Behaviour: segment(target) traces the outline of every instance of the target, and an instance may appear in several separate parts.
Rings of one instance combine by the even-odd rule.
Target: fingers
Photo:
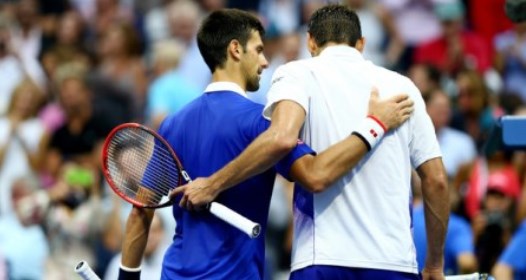
[[[395,95],[389,98],[388,100],[396,103],[400,103],[409,99],[409,95],[404,93],[402,94]]]
[[[173,199],[180,194],[185,192],[186,188],[186,186],[181,186],[176,188],[170,192],[169,197],[172,200]]]
[[[179,203],[179,206],[182,208],[186,208],[186,207],[188,200],[188,196],[187,194],[183,194],[183,195]]]
[[[379,92],[377,87],[373,86],[371,90],[371,98],[378,99],[379,97]]]

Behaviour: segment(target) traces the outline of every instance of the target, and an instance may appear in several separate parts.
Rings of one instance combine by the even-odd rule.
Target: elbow
[[[327,177],[320,174],[311,174],[306,178],[306,182],[303,185],[309,192],[314,193],[320,193],[327,189],[330,185],[329,181],[325,179]]]
[[[284,155],[288,153],[294,149],[297,145],[297,136],[292,136],[281,134],[276,134],[274,137],[274,149],[277,155]]]
[[[438,192],[448,192],[448,179],[446,174],[442,172],[439,172],[432,174],[424,178],[422,178],[423,185],[426,185],[428,189]]]

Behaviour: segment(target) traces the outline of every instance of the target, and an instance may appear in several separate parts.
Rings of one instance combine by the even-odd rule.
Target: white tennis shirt
[[[372,86],[376,86],[379,90],[381,99],[400,93],[407,93],[415,103],[415,110],[409,120],[396,130],[387,133],[376,148],[367,154],[354,169],[324,192],[317,194],[312,194],[297,186],[294,195],[294,236],[292,258],[292,271],[312,265],[329,265],[378,269],[417,273],[416,254],[412,236],[410,172],[412,167],[417,167],[428,160],[441,156],[432,123],[426,111],[420,92],[408,78],[375,65],[364,59],[359,51],[351,47],[339,45],[326,48],[318,57],[292,62],[282,66],[276,70],[264,112],[265,117],[270,118],[274,104],[282,100],[294,100],[306,110],[306,120],[300,137],[316,151],[320,152],[347,137],[367,115],[368,103]]]

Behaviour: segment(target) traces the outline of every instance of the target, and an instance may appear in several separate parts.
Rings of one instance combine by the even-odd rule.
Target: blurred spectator
[[[10,195],[10,187],[14,179],[23,175],[37,172],[40,168],[42,161],[42,147],[45,146],[49,138],[44,125],[36,116],[38,110],[43,99],[43,95],[39,88],[30,81],[25,80],[15,88],[6,116],[0,118],[0,216],[10,213],[12,210]]]
[[[469,5],[469,20],[471,29],[482,37],[489,46],[493,49],[493,40],[496,35],[512,28],[512,23],[505,14],[505,10],[504,8],[506,0],[478,0],[474,1],[468,1]]]
[[[175,113],[201,94],[201,92],[182,78],[180,73],[176,69],[184,52],[184,48],[175,40],[163,41],[156,44],[154,48],[153,69],[155,79],[151,85],[148,94],[148,107],[147,112],[152,128],[157,129],[164,118],[169,114]]]
[[[38,13],[39,3],[35,0],[20,0],[16,5],[16,17],[18,25],[12,30],[11,38],[12,50],[18,57],[23,64],[26,72],[38,86],[44,89],[46,81],[44,72],[38,60],[38,58],[42,50],[43,35],[43,31],[39,21],[40,17]]]
[[[409,69],[408,73],[408,77],[413,81],[421,93],[424,98],[429,94],[434,91],[440,89],[441,81],[441,72],[434,66],[430,64],[413,64]]]
[[[492,270],[492,274],[496,279],[501,280],[526,279],[526,220],[525,219],[513,236],[513,237],[504,250],[497,263]]]
[[[300,0],[261,0],[260,5],[258,10],[258,14],[262,17],[268,26],[273,25],[278,31],[278,32],[287,34],[295,31],[299,28],[300,24],[301,14],[297,11],[299,11],[302,4]]]
[[[65,280],[74,278],[75,272],[70,268],[75,266],[79,260],[85,260],[93,266],[98,267],[98,259],[94,257],[94,245],[101,237],[100,232],[111,224],[106,223],[107,219],[102,209],[100,195],[97,184],[97,175],[94,170],[78,164],[70,163],[61,167],[59,178],[50,191],[56,192],[60,191],[60,195],[55,197],[52,206],[49,210],[45,224],[51,249],[50,256],[46,262],[45,279]]]
[[[166,238],[165,233],[165,224],[160,214],[156,212],[152,221],[149,231],[147,244],[144,251],[144,257],[141,266],[141,279],[161,279],[161,270],[164,254],[169,245],[169,238]],[[106,280],[113,280],[117,278],[121,261],[121,254],[117,254],[111,261],[107,269],[103,279]]]
[[[514,215],[515,203],[519,195],[520,187],[518,176],[512,166],[508,165],[503,167],[499,170],[490,171],[487,180],[487,187],[485,196],[482,202],[482,207],[481,212],[474,216],[472,223],[473,230],[476,242],[476,251],[480,272],[490,272],[508,241],[513,231],[514,225]]]
[[[46,50],[44,52],[42,56],[42,64],[47,75],[50,80],[54,80],[54,74],[58,66],[63,64],[75,62],[83,63],[90,66],[90,58],[88,53],[83,44],[84,42],[82,36],[85,35],[83,23],[82,19],[78,13],[73,11],[69,11],[61,16],[58,22],[56,39],[55,43]]]
[[[446,73],[453,75],[464,69],[470,69],[479,71],[479,73],[483,73],[491,67],[492,57],[489,47],[483,39],[476,34],[464,29],[464,17],[465,13],[463,5],[459,0],[448,0],[435,4],[435,12],[442,24],[443,33],[441,37],[419,46],[415,51],[414,61],[417,63],[431,63]]]
[[[514,29],[500,34],[495,37],[495,48],[497,52],[496,63],[496,69],[502,74],[505,90],[519,94],[525,103],[526,101],[526,87],[524,86],[526,83],[526,22],[521,23],[517,23]]]
[[[106,32],[109,29],[117,22],[131,25],[134,21],[134,16],[130,6],[124,5],[124,1],[116,0],[97,0],[93,3],[93,0],[73,0],[79,2],[80,5],[91,5],[85,10],[89,12],[91,9],[93,14],[87,14],[86,21],[90,24],[95,36],[99,36]]]
[[[178,40],[185,46],[185,56],[181,59],[178,70],[181,76],[188,82],[194,85],[198,90],[203,91],[209,83],[211,79],[211,74],[199,51],[197,43],[196,36],[201,17],[201,12],[198,5],[194,2],[189,0],[178,0],[168,6],[168,19],[171,38]]]
[[[160,0],[160,4],[154,7],[148,11],[145,15],[144,23],[145,27],[146,39],[148,46],[152,46],[155,42],[166,39],[170,36],[167,14],[167,8],[173,0]]]
[[[458,92],[456,105],[450,125],[451,127],[468,133],[474,139],[478,149],[481,148],[493,128],[496,119],[501,116],[503,112],[494,103],[492,99],[481,75],[475,71],[470,70],[460,72],[457,76],[456,81]]]
[[[134,112],[136,120],[141,120],[145,104],[146,92],[148,81],[146,74],[146,70],[140,55],[140,43],[137,33],[132,26],[126,23],[115,23],[110,25],[104,30],[102,40],[99,47],[100,63],[98,70],[99,74],[113,83],[118,87],[129,94],[134,102]]]
[[[473,233],[469,223],[463,218],[451,212],[449,217],[449,221],[446,235],[444,253],[444,271],[445,275],[465,274],[477,271],[477,261],[474,252],[474,248]],[[423,269],[425,262],[427,243],[425,221],[425,217],[420,180],[415,172],[413,172],[412,184],[413,192],[413,224],[414,240],[417,253],[417,260],[419,271]],[[450,198],[451,208],[454,209],[458,200],[455,188],[450,188]]]
[[[385,7],[391,14],[395,22],[396,28],[400,34],[402,40],[406,46],[406,48],[396,68],[400,71],[405,72],[409,68],[413,61],[413,57],[414,49],[424,43],[430,41],[439,37],[441,33],[441,27],[433,8],[435,3],[444,0],[379,0],[379,3]],[[366,37],[368,33],[364,33]]]
[[[461,166],[474,160],[477,154],[475,144],[472,138],[464,132],[452,128],[448,126],[451,116],[451,106],[448,95],[439,89],[436,89],[425,97],[427,111],[434,125],[442,154],[442,158],[449,178],[454,178],[460,166]]]
[[[384,66],[389,68],[393,68],[400,58],[405,47],[403,40],[392,16],[390,12],[382,6],[378,5],[366,0],[346,0],[345,3],[358,14],[363,34],[366,39],[365,48],[363,54],[365,58],[378,65]]]
[[[49,253],[47,241],[42,228],[38,225],[41,221],[43,215],[40,211],[35,212],[33,207],[34,203],[28,199],[40,188],[36,179],[30,176],[25,175],[14,180],[11,190],[11,200],[13,207],[14,213],[0,217],[0,254],[4,256],[8,262],[9,272],[9,279],[41,279],[44,272],[44,263]]]
[[[16,29],[13,30],[12,35],[13,46],[18,52],[23,61],[29,58],[37,59],[42,47],[42,30],[39,24],[39,3],[35,0],[21,0],[17,2],[16,17],[18,25]]]
[[[205,13],[209,13],[213,11],[220,10],[218,9],[226,8],[227,2],[233,2],[232,0],[228,1],[229,0],[197,0],[204,11]],[[252,2],[259,2],[257,1],[249,1]]]
[[[93,168],[99,164],[98,153],[96,156],[97,146],[101,145],[105,137],[114,126],[111,119],[106,119],[104,115],[98,115],[94,113],[91,101],[92,96],[85,82],[85,72],[81,69],[73,67],[73,65],[66,65],[57,76],[57,83],[59,90],[59,99],[66,117],[65,123],[55,131],[51,137],[50,143],[48,147],[45,166],[47,171],[53,178],[58,179],[61,167],[66,163],[71,162]]]
[[[9,29],[9,21],[0,15],[0,77],[2,77],[2,81],[0,84],[0,115],[5,114],[14,89],[24,78],[25,72],[23,64],[19,61],[17,57],[12,51],[11,39]]]

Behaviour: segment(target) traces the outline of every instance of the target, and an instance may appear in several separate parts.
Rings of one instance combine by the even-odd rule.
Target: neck
[[[221,69],[216,69],[213,74],[212,77],[212,82],[232,82],[240,86],[243,90],[244,91],[246,91],[246,83],[240,72],[235,69],[236,68],[226,66],[225,68]]]

